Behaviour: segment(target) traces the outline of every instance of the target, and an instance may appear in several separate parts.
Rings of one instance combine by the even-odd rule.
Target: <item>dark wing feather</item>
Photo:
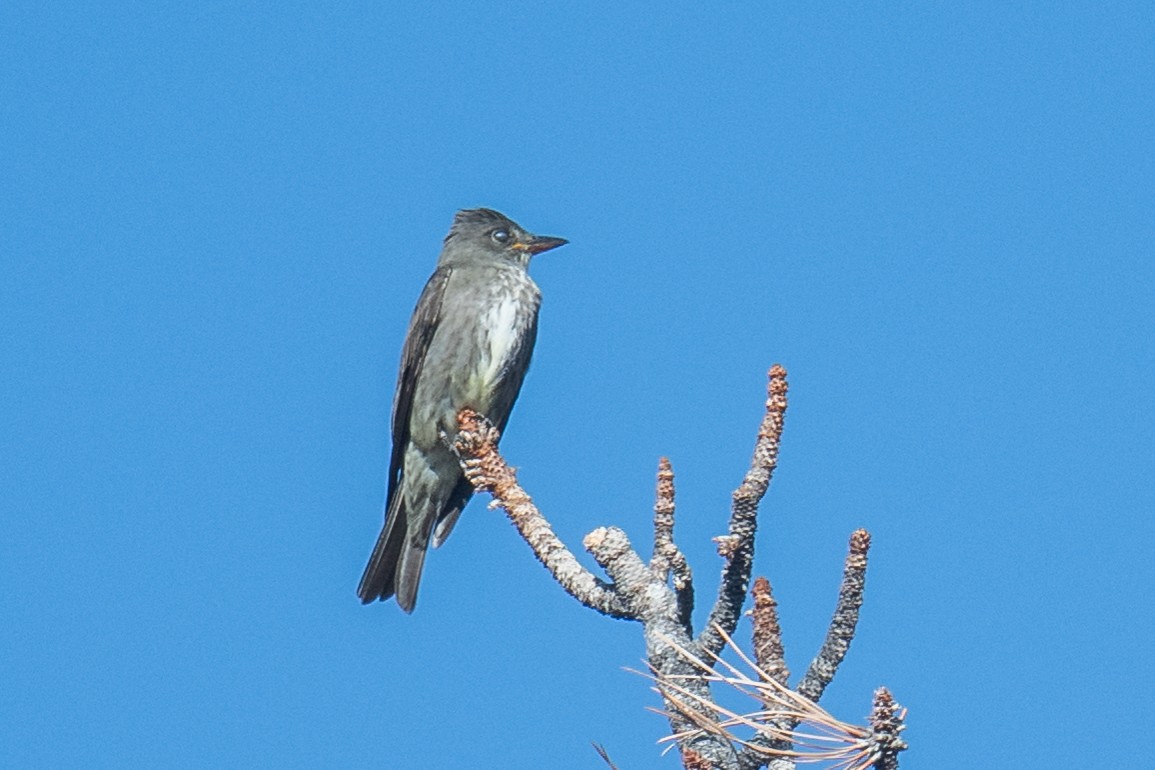
[[[419,299],[411,319],[403,350],[394,399],[392,421],[392,448],[388,476],[387,508],[399,485],[405,449],[409,440],[409,425],[414,393],[429,346],[440,321],[445,289],[452,274],[452,267],[442,265],[430,277]]]
[[[403,348],[402,357],[394,399],[392,421],[392,448],[388,477],[388,488],[385,505],[386,520],[358,588],[358,594],[364,603],[389,598],[398,590],[405,590],[406,596],[398,601],[407,612],[412,611],[420,570],[420,559],[407,561],[417,573],[407,572],[404,586],[398,586],[398,562],[406,561],[408,534],[408,515],[400,489],[403,458],[409,439],[409,421],[415,389],[429,346],[439,322],[445,289],[452,271],[449,267],[439,267],[428,281],[414,311]],[[421,548],[421,559],[425,551]]]

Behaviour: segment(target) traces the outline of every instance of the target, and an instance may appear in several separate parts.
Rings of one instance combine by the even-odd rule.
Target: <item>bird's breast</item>
[[[506,295],[490,306],[484,314],[480,325],[481,335],[480,366],[477,374],[478,384],[487,391],[496,385],[505,367],[510,360],[519,342],[519,336],[525,332],[526,321],[522,303],[516,296]]]
[[[535,321],[540,298],[536,285],[522,272],[490,284],[484,302],[476,319],[470,347],[473,351],[464,390],[460,395],[465,403],[487,414],[494,404],[495,393],[500,390],[509,373],[511,365],[520,358],[525,346],[530,343],[527,338]]]

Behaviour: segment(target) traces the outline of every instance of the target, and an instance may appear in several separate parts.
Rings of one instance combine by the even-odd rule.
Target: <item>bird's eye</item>
[[[510,239],[510,233],[506,230],[500,229],[495,231],[490,235],[496,243],[504,244]]]

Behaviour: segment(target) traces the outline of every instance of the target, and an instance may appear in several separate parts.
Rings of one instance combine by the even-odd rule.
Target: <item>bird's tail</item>
[[[420,533],[418,538],[411,537],[408,531],[408,518],[403,493],[399,489],[388,506],[385,524],[378,538],[357,590],[358,595],[363,603],[367,604],[376,600],[387,600],[395,595],[399,605],[405,612],[413,612],[429,538],[429,532]],[[427,517],[431,526],[433,517]]]
[[[386,513],[386,520],[377,540],[356,592],[363,603],[367,604],[376,600],[385,600],[393,596],[395,592],[396,570],[406,535],[407,525],[403,494],[394,494]]]

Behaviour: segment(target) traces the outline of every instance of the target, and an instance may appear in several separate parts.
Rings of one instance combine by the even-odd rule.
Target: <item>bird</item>
[[[413,612],[428,546],[445,543],[473,491],[450,444],[457,431],[456,415],[463,408],[473,409],[503,432],[528,370],[536,338],[541,292],[528,273],[529,262],[536,255],[569,243],[565,238],[533,235],[503,214],[485,207],[457,211],[435,268],[416,304],[403,346],[392,411],[392,440],[385,505],[385,521],[357,590],[363,604],[394,597],[404,612]]]

